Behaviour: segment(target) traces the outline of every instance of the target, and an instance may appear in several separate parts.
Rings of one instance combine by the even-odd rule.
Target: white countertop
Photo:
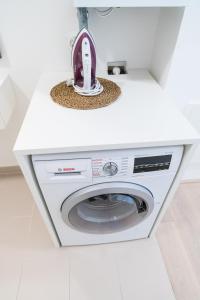
[[[147,147],[169,145],[192,144],[198,142],[199,136],[190,124],[165,95],[160,87],[147,71],[143,70],[135,70],[128,75],[112,76],[107,77],[114,81],[121,87],[122,93],[118,100],[107,107],[94,110],[76,110],[63,107],[53,102],[49,94],[52,87],[67,78],[67,73],[60,72],[46,73],[42,76],[36,89],[31,102],[15,145],[14,150],[26,154],[86,151],[90,150],[111,149]]]

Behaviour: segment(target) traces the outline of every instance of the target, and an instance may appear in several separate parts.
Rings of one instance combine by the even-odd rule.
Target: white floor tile
[[[145,240],[141,240],[112,245],[110,247],[110,251],[116,259],[120,278],[120,282],[123,300],[131,300],[135,299],[140,300],[153,300],[157,299],[168,300],[175,300],[167,275],[163,261],[160,252],[159,248],[157,244],[154,239],[149,239]]]
[[[31,219],[30,233],[28,237],[28,241],[27,245],[29,249],[41,251],[47,249],[52,248],[50,249],[54,248],[54,246],[49,234],[41,217],[36,207],[34,209],[32,220]]]
[[[54,249],[45,253],[39,254],[33,251],[30,256],[24,260],[23,265],[21,281],[19,288],[17,300],[69,300],[69,274],[68,261],[65,252],[60,249]]]
[[[17,251],[26,249],[27,245],[27,239],[29,234],[31,218],[27,217],[0,217],[0,249],[8,249],[13,251]]]
[[[17,293],[22,269],[22,265],[26,252],[27,242],[27,238],[29,233],[30,221],[30,217],[1,217],[0,220],[0,299],[5,300],[16,300]]]
[[[6,176],[0,178],[0,217],[2,216],[17,217],[21,216],[26,217],[30,217],[32,213],[33,201],[31,194],[27,186],[23,177],[24,176]]]
[[[120,300],[121,298],[120,286],[119,281],[119,277],[117,272],[116,265],[114,262],[102,247],[96,246],[86,246],[73,248],[75,247],[70,248],[70,300],[112,300]]]
[[[5,300],[16,300],[16,297],[20,280],[21,273],[22,269],[22,256],[17,254],[15,251],[9,251],[7,248],[7,251],[0,251],[0,299]]]

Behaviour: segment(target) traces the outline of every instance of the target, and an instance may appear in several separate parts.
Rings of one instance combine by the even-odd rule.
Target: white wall
[[[200,0],[190,0],[190,6],[186,9],[176,49],[174,56],[173,63],[171,67],[166,88],[167,92],[177,105],[183,112],[196,129],[200,132],[200,76],[199,72],[200,68]],[[200,179],[200,147],[198,147],[193,156],[189,166],[185,174],[185,179]]]
[[[33,91],[41,72],[48,70],[67,70],[71,67],[69,41],[74,34],[78,29],[76,12],[72,5],[72,1],[66,0],[36,0],[32,1],[22,0],[0,0],[0,49],[4,58],[0,60],[0,67],[5,66],[9,67],[12,80],[16,92],[17,100],[16,108],[8,127],[4,130],[0,131],[0,166],[8,166],[17,164],[12,153],[12,148],[29,102]]]
[[[200,0],[190,0],[190,4],[186,10],[182,24],[176,49],[174,56],[173,64],[170,70],[170,75],[168,80],[167,89],[169,93],[171,93],[179,107],[182,108],[189,102],[195,99],[200,102],[200,88],[199,81],[200,59]]]
[[[93,9],[89,9],[89,28],[94,37],[98,55],[99,64],[105,71],[107,67],[107,62],[120,61],[126,60],[129,69],[140,68],[150,69],[155,36],[159,17],[160,9],[158,8],[115,8],[109,17],[102,17]]]
[[[174,50],[176,47],[176,43],[179,36],[180,29],[185,9],[185,8],[181,7],[177,8],[173,8],[161,8],[158,23],[153,50],[151,62],[150,70],[152,74],[163,88],[166,85],[169,73],[171,67],[174,62]]]

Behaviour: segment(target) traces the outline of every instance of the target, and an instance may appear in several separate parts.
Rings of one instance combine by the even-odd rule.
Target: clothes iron
[[[76,92],[81,95],[88,96],[94,96],[99,94],[103,91],[103,87],[100,83],[96,77],[96,54],[95,47],[93,39],[91,35],[85,27],[79,33],[76,38],[73,44],[72,49],[72,60],[74,76],[73,86]]]

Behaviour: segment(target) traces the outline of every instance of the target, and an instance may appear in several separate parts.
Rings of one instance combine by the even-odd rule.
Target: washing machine
[[[178,170],[180,165],[183,153],[183,146],[173,146],[169,147],[162,147],[138,149],[126,149],[70,153],[43,155],[32,155],[32,161],[33,169],[38,183],[38,187],[43,195],[43,200],[61,245],[63,246],[72,245],[80,245],[106,243],[145,238],[149,236]]]

